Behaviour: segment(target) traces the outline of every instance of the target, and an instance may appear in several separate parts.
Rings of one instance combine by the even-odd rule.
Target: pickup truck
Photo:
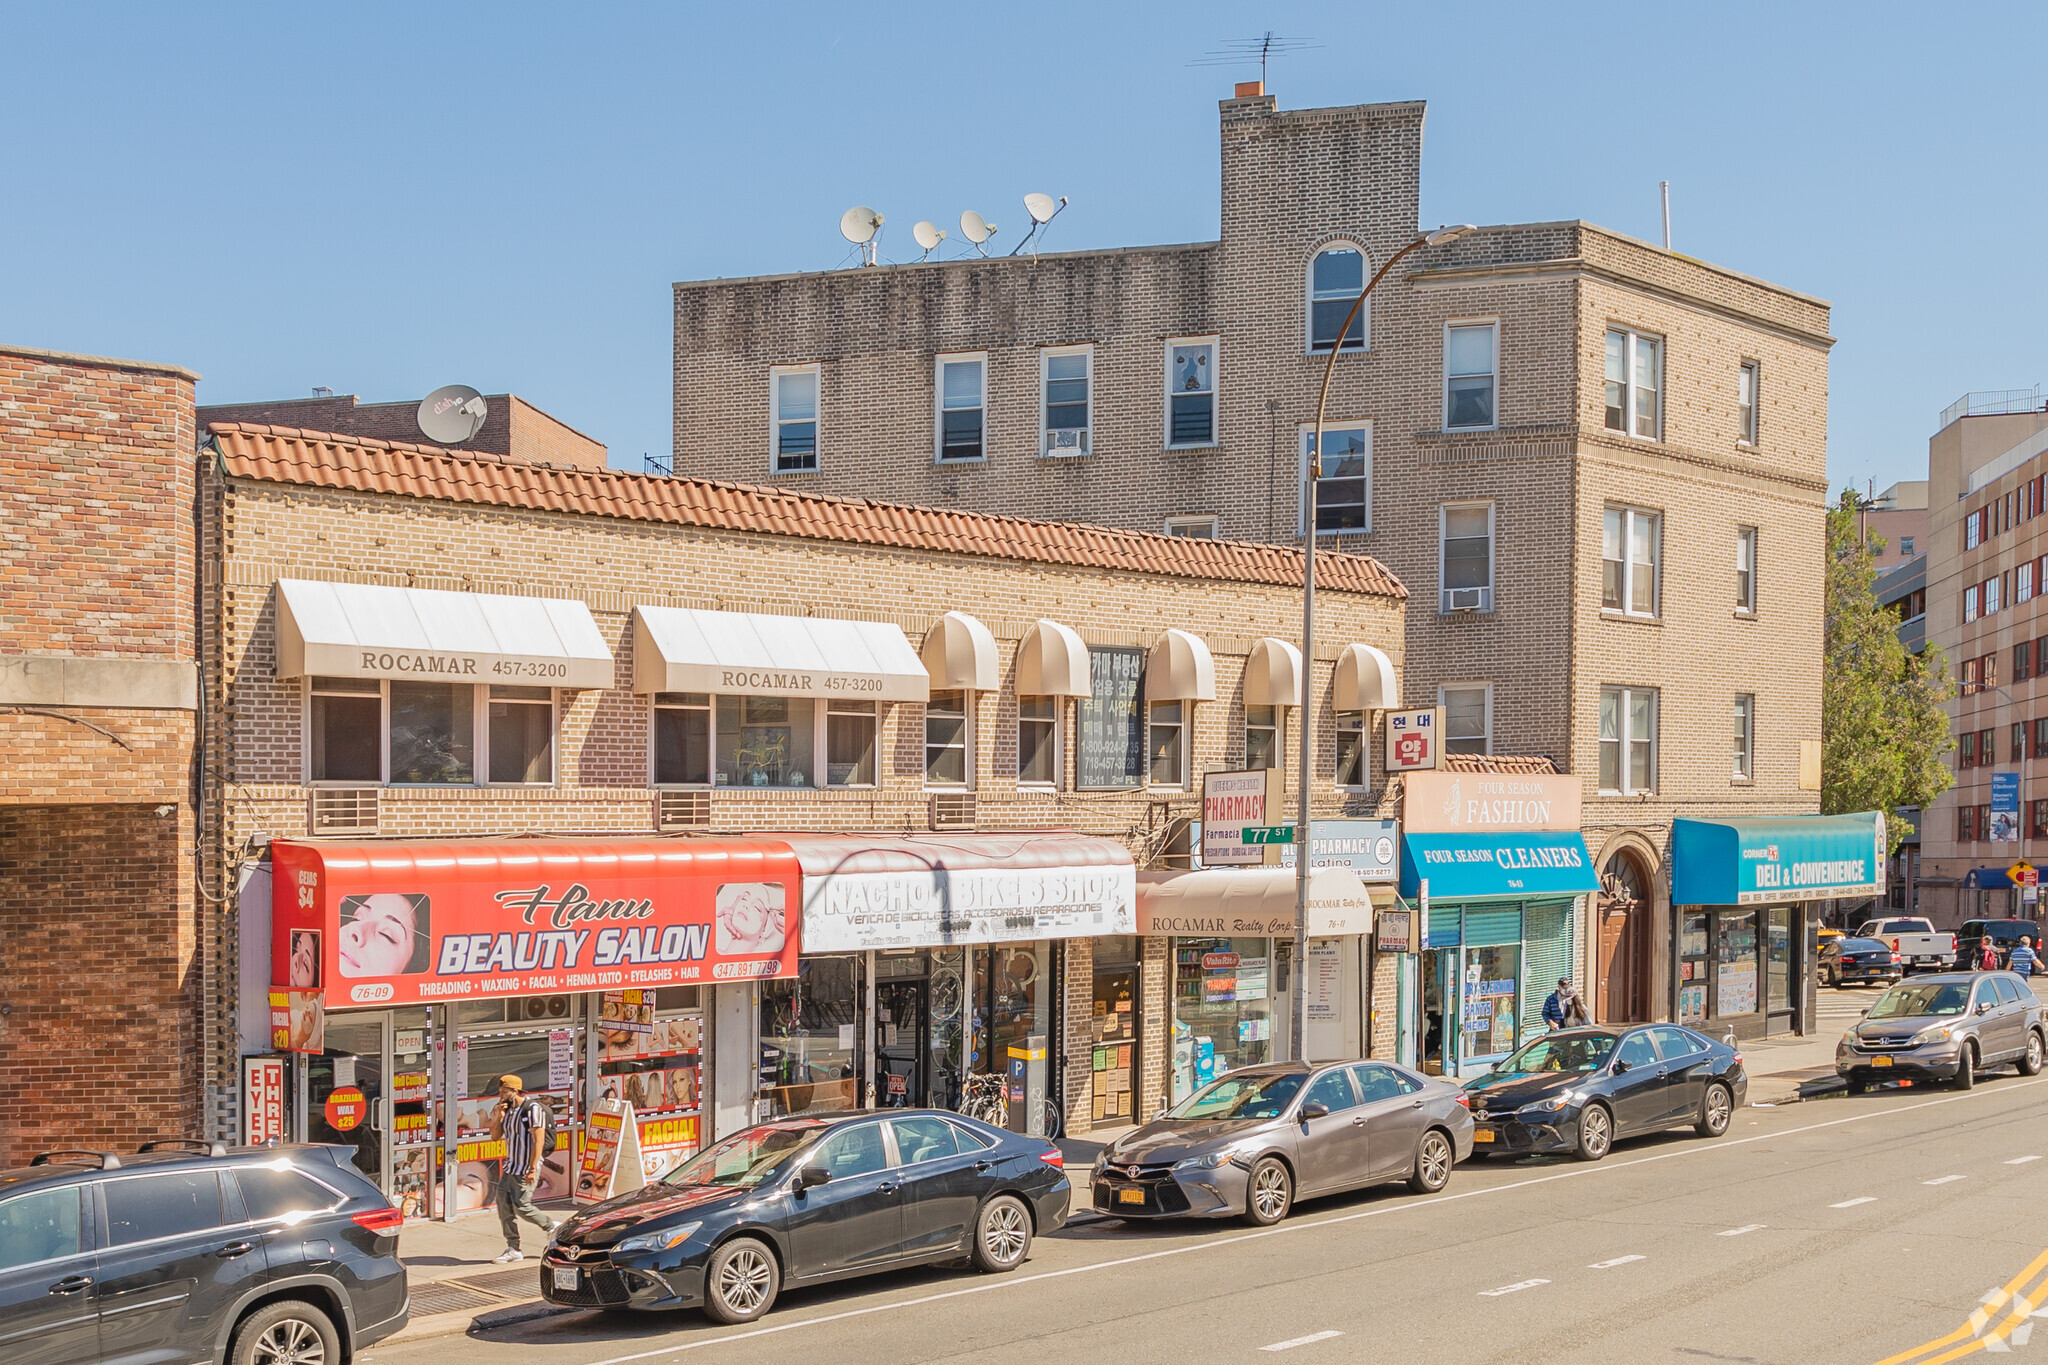
[[[1866,921],[1856,932],[1857,937],[1875,939],[1889,946],[1906,975],[1918,969],[1945,970],[1957,961],[1957,938],[1953,934],[1935,931],[1930,920],[1920,917],[1890,917]]]

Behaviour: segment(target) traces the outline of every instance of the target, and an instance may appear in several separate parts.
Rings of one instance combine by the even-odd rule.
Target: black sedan
[[[1740,1054],[1729,1046],[1685,1027],[1662,1024],[1631,1028],[1581,1028],[1552,1032],[1530,1042],[1490,1073],[1465,1085],[1475,1121],[1474,1154],[1568,1152],[1587,1162],[1604,1158],[1616,1139],[1689,1124],[1705,1138],[1725,1135],[1735,1110],[1746,1102],[1747,1081]]]
[[[698,1307],[720,1323],[746,1323],[768,1312],[781,1289],[939,1261],[1003,1273],[1024,1263],[1033,1235],[1063,1226],[1071,1192],[1057,1147],[954,1114],[935,1111],[892,1111],[885,1116],[865,1111],[793,1118],[747,1129],[708,1149],[651,1185],[584,1210],[563,1224],[541,1258],[542,1295],[554,1304],[610,1310]]]
[[[1903,968],[1899,956],[1885,943],[1874,939],[1845,937],[1823,944],[1818,955],[1817,970],[1822,983],[1837,987],[1847,984],[1889,984],[1902,978]]]

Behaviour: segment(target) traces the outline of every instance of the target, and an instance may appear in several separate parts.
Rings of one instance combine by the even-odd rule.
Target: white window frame
[[[1053,753],[1052,776],[1049,781],[1028,780],[1021,777],[1021,728],[1026,720],[1021,711],[1021,703],[1025,698],[1019,697],[1020,707],[1016,718],[1018,727],[1017,766],[1020,771],[1017,781],[1018,789],[1029,791],[1061,791],[1064,768],[1064,718],[1067,708],[1065,699],[1057,697],[1032,699],[1049,700],[1053,703],[1051,720]],[[1031,718],[1034,724],[1044,723],[1041,719]]]
[[[657,693],[649,697],[647,739],[647,784],[651,789],[684,791],[709,790],[715,785],[716,762],[716,695],[711,693],[682,695],[704,695],[705,707],[677,704],[665,705],[654,699],[662,694]],[[659,712],[666,710],[693,710],[702,709],[706,714],[707,762],[705,783],[662,783],[658,781],[658,750]]]
[[[1501,372],[1501,325],[1498,317],[1474,317],[1447,320],[1443,328],[1442,369],[1443,373],[1442,398],[1443,429],[1447,431],[1472,432],[1498,430],[1500,423]],[[1492,383],[1492,421],[1486,424],[1453,426],[1451,422],[1451,374],[1449,348],[1450,335],[1453,329],[1486,327],[1492,334],[1492,356],[1491,369],[1487,374]],[[1458,375],[1457,378],[1471,378],[1477,375]]]
[[[1332,420],[1323,423],[1324,434],[1355,430],[1362,431],[1364,436],[1365,482],[1365,525],[1358,527],[1336,528],[1317,531],[1318,536],[1364,536],[1373,532],[1373,504],[1375,493],[1374,434],[1371,420]],[[1310,442],[1315,437],[1316,427],[1313,422],[1298,425],[1297,448],[1298,461],[1297,512],[1297,536],[1305,534]]]
[[[936,465],[956,466],[987,462],[989,438],[988,401],[988,353],[984,351],[969,352],[941,353],[934,356],[933,383],[933,458]],[[981,452],[978,456],[948,458],[944,452],[944,426],[945,404],[944,377],[947,364],[978,362],[982,370],[978,405],[982,420]]]
[[[1980,618],[1980,595],[1981,585],[1969,585],[1963,592],[1963,621],[1968,624]]]
[[[823,427],[822,366],[818,363],[798,365],[771,366],[768,398],[769,450],[769,474],[776,477],[822,473]],[[781,469],[781,433],[782,421],[779,411],[779,390],[784,377],[810,374],[814,380],[814,414],[811,420],[814,430],[814,441],[810,467],[801,469]]]
[[[1219,539],[1219,518],[1214,515],[1185,515],[1165,518],[1163,534],[1188,538]]]
[[[316,779],[311,778],[314,680],[309,674],[301,680],[302,722],[301,772],[303,785],[320,788],[395,787],[423,790],[495,788],[541,790],[558,788],[561,784],[561,689],[549,687],[550,753],[550,776],[546,782],[494,782],[490,776],[490,743],[489,710],[491,683],[444,683],[439,685],[471,687],[471,746],[472,779],[467,783],[396,783],[391,780],[391,739],[390,678],[354,680],[375,683],[376,691],[331,695],[376,696],[379,706],[379,776],[375,779]],[[537,700],[516,702],[521,705],[538,705]],[[428,677],[421,682],[441,682]]]
[[[502,788],[545,789],[558,787],[560,772],[560,702],[559,689],[547,687],[550,733],[549,756],[549,779],[544,782],[501,782],[490,779],[489,722],[490,691],[493,684],[478,684],[476,703],[477,754],[477,785]],[[506,698],[510,704],[526,706],[539,704],[537,700]],[[521,686],[525,684],[495,684],[501,686]]]
[[[1483,756],[1493,754],[1492,714],[1493,684],[1489,681],[1453,681],[1439,684],[1437,691],[1437,705],[1448,708],[1448,693],[1453,690],[1466,691],[1477,689],[1483,691],[1483,732],[1481,737],[1485,747],[1479,751]],[[1441,740],[1444,753],[1454,752],[1449,747],[1451,739],[1448,716],[1446,712],[1445,731]]]
[[[1168,338],[1164,346],[1162,364],[1163,368],[1162,441],[1163,449],[1181,451],[1212,449],[1220,445],[1220,335]],[[1198,442],[1177,443],[1173,439],[1172,401],[1175,391],[1173,387],[1173,353],[1176,347],[1207,346],[1210,351],[1209,395],[1211,402],[1209,440]]]
[[[1145,726],[1145,786],[1149,789],[1183,791],[1188,789],[1192,763],[1193,717],[1194,702],[1187,699],[1147,699],[1143,701]],[[1152,770],[1152,739],[1154,709],[1162,704],[1180,707],[1179,720],[1174,723],[1179,732],[1178,781],[1161,783],[1154,778]]]
[[[1603,332],[1603,387],[1602,391],[1603,431],[1617,431],[1605,425],[1605,370],[1606,338],[1618,333],[1625,338],[1624,355],[1623,403],[1624,424],[1617,434],[1635,439],[1662,442],[1664,432],[1668,394],[1666,383],[1667,364],[1666,339],[1662,334],[1647,332],[1622,324],[1610,323]],[[1656,347],[1656,369],[1655,392],[1657,396],[1656,431],[1646,436],[1636,432],[1636,395],[1638,387],[1635,360],[1638,341],[1648,341]]]
[[[1739,711],[1742,719],[1742,729],[1738,738],[1738,746],[1733,756],[1731,780],[1738,782],[1754,781],[1756,724],[1755,693],[1735,694],[1735,705],[1731,707],[1731,720],[1735,712]]]
[[[883,702],[856,697],[841,696],[817,699],[814,750],[818,770],[816,786],[827,790],[870,790],[881,786],[884,766],[882,743]],[[871,716],[875,731],[874,776],[870,781],[834,783],[830,779],[830,723],[834,706],[856,706],[864,702],[872,708],[872,712],[850,710],[838,714]]]
[[[1759,532],[1756,526],[1738,526],[1736,539],[1737,553],[1738,594],[1735,609],[1737,616],[1754,617],[1758,610]],[[1740,575],[1743,571],[1742,559],[1746,550],[1748,559],[1748,577],[1747,600],[1742,597]]]
[[[1440,504],[1438,548],[1439,614],[1443,616],[1467,609],[1487,613],[1493,612],[1497,554],[1496,503],[1492,500],[1473,499]],[[1477,602],[1468,607],[1454,604],[1453,594],[1471,593],[1475,589],[1452,589],[1445,582],[1447,566],[1448,517],[1451,510],[1464,510],[1484,506],[1487,514],[1487,582],[1477,590]],[[1456,602],[1463,603],[1469,600],[1460,595]]]
[[[1280,772],[1284,775],[1287,770],[1287,758],[1288,714],[1290,709],[1284,702],[1269,705],[1274,715],[1273,729],[1275,740],[1275,754],[1278,761],[1273,770]],[[1240,717],[1244,733],[1244,762],[1248,770],[1250,765],[1249,748],[1249,732],[1252,727],[1249,718],[1250,704],[1242,708]]]
[[[1093,393],[1095,373],[1093,362],[1093,347],[1091,343],[1069,346],[1041,347],[1039,352],[1040,388],[1037,413],[1037,448],[1040,458],[1077,458],[1094,454],[1094,420],[1097,410]],[[1080,355],[1087,359],[1087,408],[1088,424],[1082,428],[1081,447],[1077,450],[1056,453],[1046,448],[1049,437],[1049,370],[1052,357]]]
[[[1603,685],[1600,691],[1600,706],[1596,708],[1596,787],[1601,795],[1628,795],[1653,794],[1657,791],[1659,775],[1659,742],[1661,726],[1659,689],[1616,685]],[[1618,698],[1618,746],[1617,787],[1608,787],[1602,784],[1598,749],[1607,742],[1598,735],[1599,714],[1610,694]],[[1629,734],[1631,703],[1634,697],[1646,693],[1650,699],[1650,733],[1647,740],[1635,740]],[[1648,785],[1641,787],[1634,787],[1630,782],[1632,747],[1639,743],[1648,745]]]
[[[387,679],[349,679],[358,682],[375,682],[376,692],[338,693],[327,694],[367,698],[374,695],[379,703],[379,770],[376,779],[314,779],[311,774],[312,750],[314,678],[308,674],[302,680],[302,752],[300,769],[304,786],[311,788],[355,788],[387,785],[390,769],[389,746],[389,692]]]
[[[1363,711],[1353,712],[1332,712],[1332,783],[1336,790],[1348,792],[1371,791],[1374,730],[1371,713]],[[1342,736],[1348,731],[1344,719],[1348,716],[1357,717],[1357,730],[1352,732],[1359,735],[1360,774],[1363,780],[1357,783],[1347,783],[1337,780],[1342,750]]]
[[[1662,513],[1658,510],[1619,504],[1603,505],[1602,612],[1606,616],[1656,620],[1661,614]],[[1633,592],[1636,562],[1633,556],[1633,525],[1636,517],[1650,517],[1654,523],[1651,541],[1651,602],[1646,610],[1634,602]],[[1604,552],[1605,518],[1609,513],[1621,513],[1620,544],[1623,568],[1621,606],[1605,605],[1604,578],[1607,559]]]
[[[1738,423],[1737,444],[1754,449],[1759,444],[1760,428],[1760,411],[1761,363],[1753,359],[1740,362],[1738,369],[1737,413]],[[1742,387],[1746,382],[1749,392],[1744,421],[1745,406],[1742,401]]]
[[[2001,575],[1994,574],[1984,581],[1982,594],[1983,614],[1987,616],[1994,614],[2003,609]]]
[[[1369,283],[1375,270],[1371,253],[1360,243],[1347,239],[1335,239],[1317,245],[1310,254],[1304,268],[1303,283],[1304,355],[1325,356],[1330,353],[1316,346],[1314,337],[1315,265],[1322,255],[1332,251],[1351,250],[1360,255],[1362,283]],[[1360,344],[1354,347],[1341,345],[1341,335],[1332,348],[1339,354],[1367,354],[1372,350],[1372,299],[1369,293],[1359,311]],[[1348,293],[1342,297],[1349,299],[1357,297]]]
[[[928,720],[930,708],[929,700],[920,710],[920,729],[921,779],[924,791],[944,793],[976,790],[976,733],[977,693],[972,689],[934,689],[932,693],[951,692],[959,694],[964,720],[962,735],[964,780],[959,783],[934,784],[930,777],[929,763],[930,750]]]

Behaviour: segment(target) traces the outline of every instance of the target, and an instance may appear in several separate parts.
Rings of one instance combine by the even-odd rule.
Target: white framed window
[[[488,688],[486,719],[489,782],[494,785],[551,785],[554,781],[555,703],[552,687],[492,684]]]
[[[1754,361],[1745,361],[1738,367],[1737,408],[1738,442],[1754,447],[1758,442],[1760,365]]]
[[[817,760],[823,709],[813,698],[719,694],[713,699],[714,747],[713,784],[722,787],[784,789],[813,788],[822,785]]]
[[[864,787],[876,784],[878,725],[877,704],[874,700],[829,699],[825,708],[826,746],[825,778],[827,787]]]
[[[1446,324],[1444,348],[1444,425],[1447,430],[1483,430],[1497,427],[1498,347],[1498,324],[1490,320]]]
[[[1963,621],[1967,623],[1977,620],[1980,614],[1979,606],[1980,590],[1980,585],[1971,585],[1964,590],[1963,599]]]
[[[1327,425],[1322,434],[1322,477],[1318,483],[1316,527],[1319,534],[1369,533],[1372,528],[1372,429],[1370,421]],[[1299,433],[1299,467],[1300,493],[1297,516],[1297,535],[1303,531],[1311,453],[1315,444],[1315,427],[1307,424]]]
[[[1165,520],[1164,531],[1166,535],[1189,538],[1216,539],[1218,535],[1218,517],[1211,516],[1188,516],[1170,517]]]
[[[1603,610],[1644,617],[1658,615],[1659,566],[1661,549],[1661,515],[1647,510],[1624,507],[1608,507],[1603,515]]]
[[[819,468],[819,410],[820,366],[814,365],[777,367],[771,370],[771,468],[776,474],[816,472]]]
[[[1662,339],[1626,329],[1615,328],[1606,333],[1605,392],[1605,427],[1649,439],[1661,439]]]
[[[971,777],[970,708],[965,691],[932,691],[925,708],[925,786],[936,788],[956,788],[969,786]]]
[[[1018,781],[1020,786],[1054,788],[1059,786],[1061,745],[1059,732],[1060,700],[1054,697],[1027,697],[1018,697]]]
[[[1734,699],[1733,712],[1733,754],[1732,777],[1737,780],[1750,780],[1753,775],[1754,715],[1754,694],[1737,694]]]
[[[555,694],[551,688],[440,682],[312,677],[306,684],[305,772],[311,785],[387,784],[414,786],[553,785],[554,779]]]
[[[652,711],[651,780],[656,787],[708,787],[712,782],[711,699],[706,693],[660,693],[655,696]]]
[[[1985,615],[1995,614],[2002,609],[2002,598],[2001,594],[2002,584],[2000,577],[1995,576],[1986,580],[1983,585],[1983,611]]]
[[[1218,345],[1216,337],[1172,339],[1166,345],[1165,444],[1168,449],[1200,448],[1217,444],[1216,395]]]
[[[1911,558],[1916,554],[1914,536],[1902,536],[1900,543],[1900,553],[1903,558]]]
[[[1185,787],[1187,783],[1187,717],[1188,703],[1176,700],[1151,702],[1147,707],[1148,739],[1148,781],[1154,787]]]
[[[940,463],[970,462],[985,459],[986,353],[939,355],[935,361],[935,460]]]
[[[1622,687],[1602,688],[1599,712],[1599,791],[1609,794],[1632,794],[1654,792],[1656,783],[1657,715],[1657,692],[1653,689]]]
[[[1285,708],[1277,705],[1247,705],[1244,712],[1245,730],[1245,768],[1249,770],[1269,770],[1284,768],[1285,738]]]
[[[1365,712],[1341,711],[1334,713],[1334,779],[1336,785],[1343,788],[1364,789],[1369,787],[1371,770],[1369,753],[1366,747],[1367,728]]]
[[[1493,608],[1493,577],[1494,503],[1490,501],[1440,505],[1439,544],[1440,614],[1468,611],[1490,612]]]
[[[1041,453],[1048,456],[1070,456],[1091,454],[1092,370],[1092,346],[1041,350]]]
[[[307,687],[307,739],[305,770],[309,784],[377,785],[384,780],[384,685],[377,679],[311,677]]]
[[[1736,569],[1735,580],[1737,612],[1747,615],[1756,613],[1757,528],[1752,527],[1738,527],[1736,535]]]
[[[2036,561],[2031,560],[2017,567],[2014,577],[2014,604],[2022,603],[2031,600],[2036,593],[2035,574]]]
[[[1308,350],[1312,353],[1328,353],[1337,343],[1337,332],[1366,284],[1366,255],[1358,245],[1348,242],[1336,242],[1323,247],[1309,263],[1307,283],[1307,318]],[[1366,350],[1370,324],[1371,300],[1368,296],[1342,337],[1341,351]]]
[[[1444,752],[1485,755],[1491,754],[1491,684],[1487,682],[1442,683],[1438,689],[1438,704],[1445,708]]]

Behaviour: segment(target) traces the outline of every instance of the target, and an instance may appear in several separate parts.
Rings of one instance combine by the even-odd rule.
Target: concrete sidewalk
[[[494,1210],[486,1209],[447,1223],[419,1220],[408,1222],[399,1234],[399,1259],[406,1265],[413,1306],[409,1325],[389,1341],[398,1342],[467,1332],[473,1326],[498,1326],[557,1311],[539,1298],[539,1254],[548,1242],[548,1234],[528,1223],[518,1224],[525,1261],[499,1266],[493,1261],[506,1247]],[[542,1211],[558,1223],[570,1217],[575,1207],[566,1201],[541,1205]]]

